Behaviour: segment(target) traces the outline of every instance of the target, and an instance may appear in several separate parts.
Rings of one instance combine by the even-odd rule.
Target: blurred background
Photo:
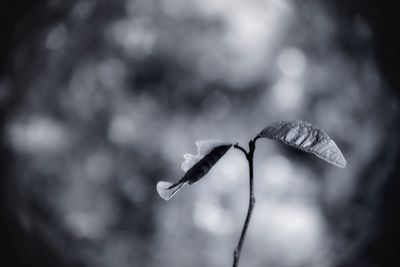
[[[399,17],[390,1],[365,0],[361,1],[269,0],[234,1],[222,0],[118,0],[110,1],[76,0],[72,1],[50,0],[29,1],[3,0],[0,10],[0,87],[1,162],[0,185],[0,259],[5,266],[173,267],[231,266],[233,251],[238,240],[248,205],[247,163],[240,151],[232,150],[200,182],[185,188],[173,200],[166,202],[158,197],[155,187],[158,180],[175,181],[183,175],[180,166],[184,153],[195,153],[194,141],[205,139],[217,139],[247,144],[262,128],[276,120],[295,119],[310,121],[326,131],[340,147],[348,162],[346,169],[339,169],[304,153],[270,141],[258,140],[255,158],[256,205],[239,266],[256,267],[383,267],[400,266],[400,218],[398,206],[400,202],[400,147],[399,136],[400,40],[398,34]]]

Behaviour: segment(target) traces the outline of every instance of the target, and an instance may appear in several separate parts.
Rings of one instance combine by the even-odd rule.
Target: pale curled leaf
[[[185,172],[186,172],[195,164],[200,160],[192,154],[185,154],[183,155],[184,159],[184,162],[182,162],[181,167],[181,169]]]
[[[311,153],[320,158],[332,164],[342,168],[346,167],[346,161],[340,150],[332,139],[323,131],[311,123],[303,121],[278,121],[263,129],[258,135],[258,137],[267,138],[278,141],[301,150]]]
[[[172,198],[186,183],[192,184],[196,182],[206,175],[209,171],[216,163],[232,146],[232,144],[224,142],[212,140],[207,140],[205,141],[201,141],[196,143],[198,151],[196,155],[186,154],[184,155],[185,161],[182,163],[181,167],[185,172],[184,176],[176,183],[174,184],[166,182],[162,182],[157,183],[157,191],[161,198],[168,200]]]

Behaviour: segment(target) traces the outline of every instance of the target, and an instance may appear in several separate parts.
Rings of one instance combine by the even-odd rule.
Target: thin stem
[[[249,142],[249,152],[247,153],[245,152],[246,156],[247,161],[248,159],[249,169],[249,201],[249,205],[246,218],[244,224],[239,241],[235,250],[234,251],[234,256],[233,267],[237,267],[239,262],[239,260],[241,253],[242,248],[251,217],[255,204],[254,188],[253,169],[253,159],[255,148],[255,142],[257,138],[255,138]]]
[[[237,144],[234,145],[234,148],[241,150],[245,155],[247,159],[247,151],[237,143]]]

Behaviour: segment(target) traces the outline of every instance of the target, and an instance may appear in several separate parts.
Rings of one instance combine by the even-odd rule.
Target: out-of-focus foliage
[[[396,146],[385,141],[397,138],[394,128],[398,104],[388,95],[370,48],[371,30],[360,16],[341,29],[329,11],[314,1],[255,0],[251,1],[199,0],[190,1],[176,0],[60,1],[52,0],[21,22],[7,76],[0,81],[0,102],[10,108],[4,126],[4,140],[12,156],[7,179],[8,204],[13,207],[13,215],[23,231],[21,242],[35,235],[60,255],[61,261],[95,267],[130,266],[229,266],[247,205],[247,166],[240,153],[229,153],[211,170],[212,178],[202,180],[189,193],[185,191],[168,204],[159,199],[155,190],[156,177],[179,177],[178,165],[184,152],[189,150],[193,141],[206,138],[245,142],[261,130],[260,126],[279,119],[304,119],[324,128],[342,149],[348,161],[347,169],[331,168],[326,164],[271,143],[260,144],[255,157],[255,178],[257,203],[241,262],[242,266],[332,267],[353,254],[368,237],[374,226],[372,217],[379,189],[392,165]],[[353,37],[358,54],[353,57],[341,46],[337,37],[343,30]],[[387,155],[372,172],[365,172],[381,151]],[[353,199],[355,195],[364,200],[361,204]]]

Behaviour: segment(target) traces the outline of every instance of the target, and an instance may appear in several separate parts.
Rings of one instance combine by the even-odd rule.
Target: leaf
[[[347,163],[340,150],[332,139],[323,131],[311,123],[303,121],[278,121],[263,129],[258,135],[258,137],[267,138],[278,141],[301,150],[311,153],[320,158],[336,166],[343,168],[345,167]]]
[[[202,141],[196,142],[197,149],[198,151],[196,155],[188,154],[184,154],[184,161],[181,166],[182,170],[186,172],[183,177],[179,181],[174,184],[162,181],[157,183],[157,192],[163,199],[168,200],[172,198],[186,183],[191,184],[195,183],[207,174],[210,170],[227,151],[232,147],[231,143],[213,140],[206,140]]]
[[[181,169],[185,172],[186,172],[205,156],[215,148],[221,146],[230,146],[233,144],[216,140],[202,140],[204,141],[199,141],[195,143],[197,147],[197,153],[196,155],[188,154],[184,154],[184,158],[185,160],[181,165]]]

